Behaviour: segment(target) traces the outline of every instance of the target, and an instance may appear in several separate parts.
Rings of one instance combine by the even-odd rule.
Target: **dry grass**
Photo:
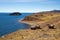
[[[55,12],[50,14],[50,11],[49,13],[48,12],[44,13],[43,14],[43,15],[38,13],[38,14],[29,15],[31,16],[31,17],[39,19],[40,20],[34,21],[36,20],[32,21],[33,20],[29,21],[27,20],[26,22],[25,20],[21,22],[26,23],[31,25],[35,25],[37,24],[41,25],[41,28],[43,29],[31,30],[32,29],[19,30],[15,32],[5,35],[2,39],[2,37],[0,37],[0,40],[60,40],[60,14],[59,13],[55,13]],[[56,29],[49,29],[46,24],[48,23],[50,23],[54,24]]]

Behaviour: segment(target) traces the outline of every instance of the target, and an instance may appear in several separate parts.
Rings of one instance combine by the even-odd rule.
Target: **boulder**
[[[31,26],[31,30],[36,30],[36,26]]]
[[[48,28],[51,29],[55,29],[53,24],[47,24]]]
[[[41,29],[40,25],[35,25],[37,26],[31,26],[31,30]]]

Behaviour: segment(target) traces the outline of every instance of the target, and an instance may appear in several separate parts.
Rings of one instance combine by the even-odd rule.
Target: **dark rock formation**
[[[11,13],[8,15],[18,16],[22,14],[18,12],[13,12],[15,13]]]
[[[35,26],[31,26],[31,30],[42,29],[40,26],[41,25],[37,25]]]
[[[35,25],[34,27],[31,27],[31,30],[36,30],[36,29]]]
[[[47,24],[48,28],[51,29],[55,29],[53,24]]]
[[[41,25],[36,25],[36,29],[43,29],[39,26]]]

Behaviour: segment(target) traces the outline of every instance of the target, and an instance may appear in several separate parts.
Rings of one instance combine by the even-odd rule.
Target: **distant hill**
[[[42,21],[44,20],[40,19],[46,16],[46,15],[49,16],[57,15],[58,14],[59,15],[60,14],[60,10],[53,10],[51,11],[47,11],[43,12],[33,13],[32,15],[28,16],[27,16],[21,21],[39,21],[37,20]]]
[[[60,12],[60,10],[54,10],[51,12]]]

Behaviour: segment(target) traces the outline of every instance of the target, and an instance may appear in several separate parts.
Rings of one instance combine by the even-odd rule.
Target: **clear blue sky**
[[[60,10],[60,0],[0,0],[0,12],[34,12],[45,11],[54,10],[55,9]]]

